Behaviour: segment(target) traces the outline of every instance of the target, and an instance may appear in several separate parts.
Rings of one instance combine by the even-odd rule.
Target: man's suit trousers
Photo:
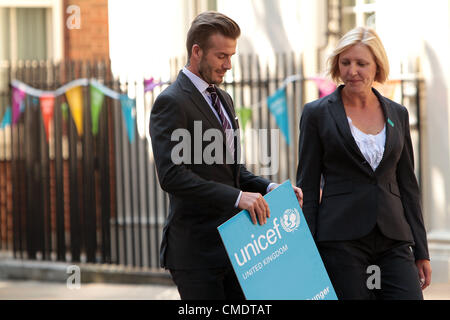
[[[199,269],[173,270],[172,268],[170,271],[173,280],[177,287],[182,300],[246,300],[231,265],[229,267],[221,268]]]

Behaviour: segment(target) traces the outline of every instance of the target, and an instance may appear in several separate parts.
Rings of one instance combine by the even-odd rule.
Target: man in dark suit
[[[196,17],[192,24],[187,37],[188,65],[180,72],[176,81],[157,97],[152,110],[150,121],[150,133],[159,180],[162,189],[169,193],[170,210],[164,229],[160,255],[162,267],[169,269],[182,299],[244,299],[243,295],[216,228],[244,208],[248,210],[254,223],[264,224],[271,213],[263,196],[278,185],[252,174],[239,161],[238,123],[231,97],[217,86],[231,67],[231,57],[235,54],[237,38],[241,35],[239,27],[231,18],[216,12],[205,12]],[[294,187],[297,197],[301,200],[301,189]]]

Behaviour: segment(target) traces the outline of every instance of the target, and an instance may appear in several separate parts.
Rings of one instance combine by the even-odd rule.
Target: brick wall
[[[64,55],[65,59],[76,60],[100,60],[109,59],[108,24],[108,0],[64,0],[63,12],[64,22]],[[80,9],[81,24],[79,29],[70,29],[65,25],[71,14],[65,13],[69,5],[77,5]]]

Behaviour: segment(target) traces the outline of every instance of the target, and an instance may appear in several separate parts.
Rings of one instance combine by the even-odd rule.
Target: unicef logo
[[[296,230],[300,225],[300,215],[296,208],[292,209],[289,209],[285,210],[285,211],[281,217],[281,225],[286,232],[292,232]]]

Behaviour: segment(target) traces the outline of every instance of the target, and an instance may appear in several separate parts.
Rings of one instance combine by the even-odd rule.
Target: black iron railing
[[[56,96],[51,135],[47,140],[38,98],[28,94],[24,101],[24,110],[17,123],[0,129],[0,250],[11,251],[16,259],[26,259],[117,264],[145,268],[159,268],[159,246],[163,224],[168,211],[168,196],[159,188],[148,134],[148,118],[154,99],[169,83],[158,86],[152,91],[144,93],[143,82],[120,82],[112,76],[109,62],[65,62],[61,63],[39,62],[5,64],[0,74],[4,90],[0,92],[0,120],[11,101],[11,80],[19,80],[31,87],[44,90],[55,90],[75,79],[93,79],[119,94],[132,94],[138,101],[134,142],[129,140],[120,101],[105,95],[100,115],[98,135],[92,134],[91,102],[88,86],[82,86],[83,108],[83,135],[78,132],[71,112],[62,107],[68,103],[64,94]],[[302,56],[294,54],[278,54],[270,64],[253,55],[241,56],[235,60],[234,67],[222,87],[232,95],[236,109],[248,108],[251,112],[249,124],[240,130],[244,144],[242,155],[250,170],[259,175],[265,163],[261,163],[261,153],[265,151],[273,163],[274,155],[279,156],[277,168],[265,176],[278,183],[290,178],[294,183],[297,164],[298,126],[302,108],[307,99],[306,92],[317,91],[315,80],[304,76]],[[422,86],[420,80],[411,78],[398,81],[396,99],[409,108],[416,154],[417,174],[420,180],[420,110]],[[270,140],[270,130],[279,128],[267,107],[267,98],[281,87],[285,87],[288,106],[290,146],[280,133],[276,141]],[[185,61],[175,58],[171,64],[172,82]],[[256,135],[268,135],[266,140]],[[255,129],[269,129],[262,133]]]

